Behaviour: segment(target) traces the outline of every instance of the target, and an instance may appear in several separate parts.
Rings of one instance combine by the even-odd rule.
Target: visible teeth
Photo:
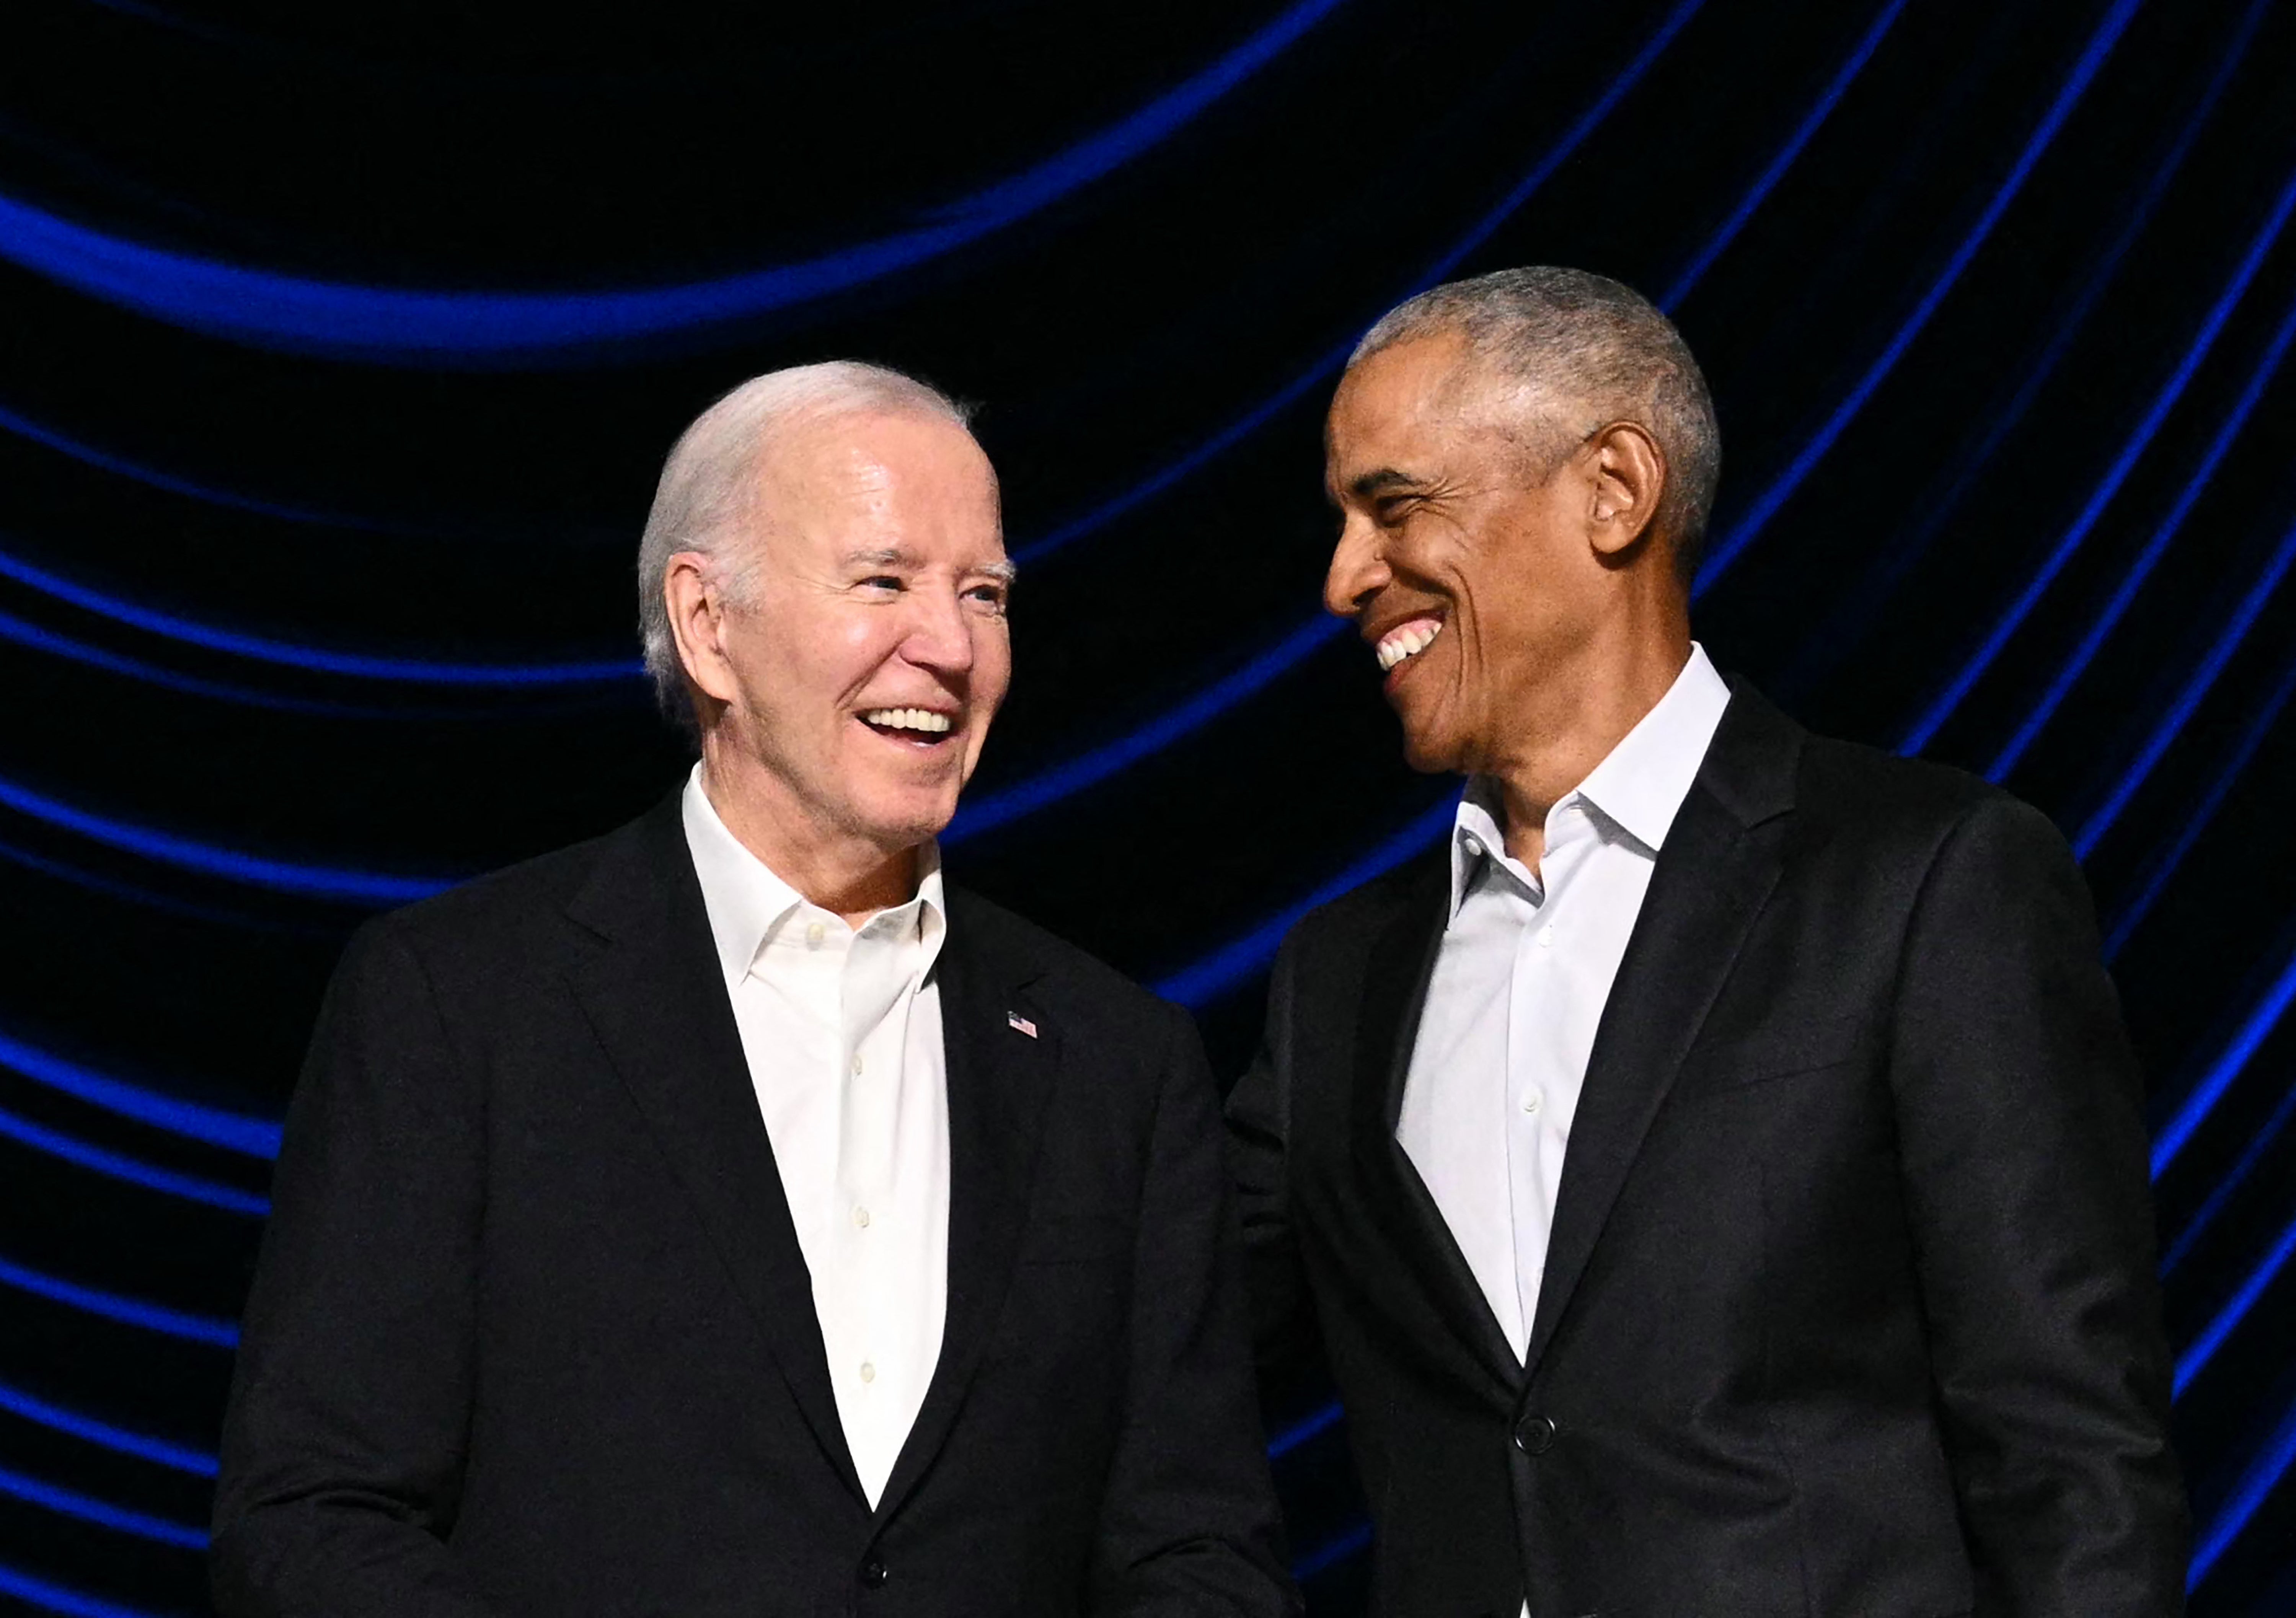
[[[865,712],[861,716],[867,723],[882,728],[903,729],[932,733],[946,733],[952,729],[952,720],[947,715],[920,708],[887,708]]]
[[[1380,641],[1375,649],[1375,656],[1382,672],[1390,670],[1403,661],[1424,650],[1439,634],[1442,625],[1439,619],[1399,628]]]

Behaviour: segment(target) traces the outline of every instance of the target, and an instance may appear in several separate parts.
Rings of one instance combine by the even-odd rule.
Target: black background
[[[633,674],[521,681],[503,669],[635,663],[630,560],[661,453],[709,398],[758,371],[840,355],[890,362],[976,401],[1021,557],[1013,694],[948,851],[953,871],[1195,1005],[1224,1066],[1244,1059],[1274,928],[1315,895],[1406,849],[1453,788],[1406,772],[1362,649],[1310,628],[1333,526],[1320,496],[1318,427],[1338,355],[1372,318],[1428,280],[1530,261],[1597,268],[1668,302],[1710,375],[1726,443],[1702,641],[1814,727],[1990,772],[2055,815],[2083,850],[2154,1094],[2171,1332],[2193,1371],[2178,1415],[2206,1561],[2196,1613],[2296,1612],[2296,1413],[2292,1034],[2275,1032],[2296,974],[2288,692],[2296,682],[2296,419],[2281,365],[2296,299],[2296,16],[2260,0],[1389,4],[736,7],[700,2],[556,11],[13,0],[0,11],[0,1606],[92,1614],[201,1611],[197,1539],[228,1354],[211,1337],[236,1311],[254,1252],[264,1160],[214,1139],[277,1117],[341,936],[379,903],[610,828],[671,786],[684,760]],[[1363,1567],[1341,1428],[1298,1429],[1315,1390],[1282,1392],[1279,1469],[1316,1611],[1357,1610]],[[590,312],[511,344],[483,299],[580,295]],[[629,328],[634,292],[699,287],[684,318]],[[720,284],[795,265],[804,295],[764,301]],[[2063,700],[2013,761],[2002,750],[2067,674]]]

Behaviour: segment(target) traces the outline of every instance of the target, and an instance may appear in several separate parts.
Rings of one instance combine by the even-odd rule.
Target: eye
[[[1007,609],[1008,594],[1006,586],[993,581],[972,585],[964,592],[964,599],[993,614],[1001,616]]]
[[[906,588],[906,581],[897,576],[882,574],[869,576],[858,581],[857,588],[898,592]]]
[[[1391,526],[1404,519],[1419,501],[1416,494],[1398,494],[1381,496],[1373,503],[1374,519],[1383,526]]]

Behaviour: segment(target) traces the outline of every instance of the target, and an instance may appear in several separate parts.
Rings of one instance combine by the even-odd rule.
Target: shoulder
[[[1927,865],[1949,846],[1971,840],[2000,840],[2062,851],[2064,838],[2043,813],[1983,778],[1955,767],[1840,740],[1811,736],[1803,746],[1794,807],[1812,835],[1853,841],[1879,857],[1893,855]]]
[[[1065,1009],[1086,1012],[1095,1023],[1144,1026],[1186,1017],[1185,1013],[1095,956],[1037,924],[959,885],[947,885],[952,947],[961,947],[974,955],[1025,967],[1032,976],[1031,998],[1058,1001]]]

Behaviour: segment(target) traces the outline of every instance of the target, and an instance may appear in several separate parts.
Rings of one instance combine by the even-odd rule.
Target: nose
[[[909,593],[911,620],[900,650],[905,659],[916,666],[944,675],[963,676],[972,672],[975,656],[972,625],[954,586],[917,587]]]
[[[1324,589],[1324,604],[1328,611],[1341,617],[1355,617],[1378,592],[1393,580],[1382,553],[1376,527],[1367,519],[1351,513],[1344,521],[1328,570]]]

